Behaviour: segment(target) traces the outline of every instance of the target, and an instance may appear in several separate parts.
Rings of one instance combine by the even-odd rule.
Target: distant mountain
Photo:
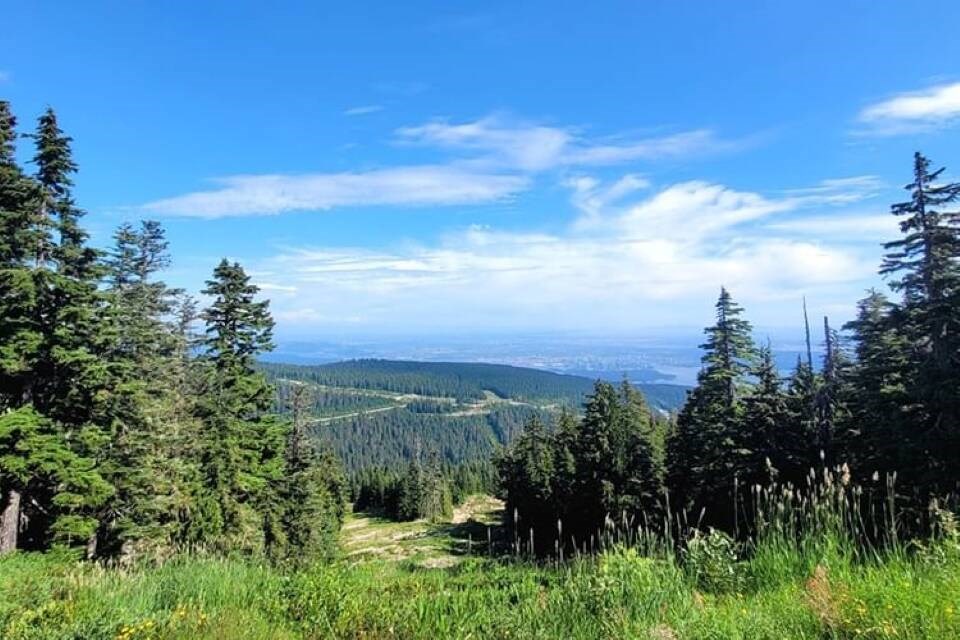
[[[385,391],[393,393],[452,398],[460,402],[480,401],[489,392],[502,399],[539,404],[563,404],[578,408],[593,389],[595,381],[588,377],[555,373],[538,369],[495,364],[460,362],[429,362],[374,359],[359,359],[316,365],[262,363],[261,367],[271,378],[299,380],[325,386]],[[646,397],[652,407],[665,411],[679,410],[685,400],[687,387],[670,384],[639,383],[635,385]]]

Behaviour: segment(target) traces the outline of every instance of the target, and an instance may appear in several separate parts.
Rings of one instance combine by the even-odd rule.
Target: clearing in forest
[[[341,547],[346,557],[354,561],[384,559],[397,561],[408,560],[425,567],[447,567],[458,563],[466,554],[486,554],[488,538],[496,540],[500,531],[499,526],[503,508],[503,502],[490,496],[476,495],[468,498],[455,508],[451,520],[435,522],[420,520],[409,522],[397,522],[373,513],[352,513],[347,516],[341,531]]]

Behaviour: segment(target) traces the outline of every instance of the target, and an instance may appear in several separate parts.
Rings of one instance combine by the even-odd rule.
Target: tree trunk
[[[98,550],[98,541],[99,543],[98,531],[95,530],[90,536],[86,544],[85,550],[86,560],[92,560],[96,558]]]
[[[16,550],[20,523],[20,514],[21,492],[14,489],[10,489],[5,496],[2,513],[0,513],[0,555]]]

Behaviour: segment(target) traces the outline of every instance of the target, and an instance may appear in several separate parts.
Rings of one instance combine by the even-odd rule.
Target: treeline
[[[71,191],[76,167],[71,154],[71,139],[62,132],[52,109],[40,116],[35,132],[27,135],[35,144],[32,175],[15,160],[16,124],[7,102],[0,102],[0,552],[64,545],[83,548],[89,558],[167,552],[183,544],[296,559],[328,554],[333,550],[347,488],[335,457],[310,445],[302,420],[282,420],[271,414],[274,390],[254,367],[256,355],[271,348],[272,318],[239,264],[221,261],[203,292],[211,302],[206,309],[157,277],[169,262],[163,230],[156,222],[120,226],[109,252],[91,248]]]
[[[755,345],[749,322],[724,288],[716,304],[716,323],[707,329],[699,380],[666,437],[663,465],[657,455],[651,424],[639,400],[600,382],[585,406],[585,417],[578,422],[567,415],[553,431],[536,419],[498,461],[499,479],[508,506],[507,521],[519,541],[538,534],[537,547],[585,542],[610,520],[653,526],[681,518],[690,527],[713,526],[742,537],[751,534],[755,493],[759,487],[804,488],[834,468],[838,481],[867,487],[861,499],[868,502],[881,496],[909,514],[895,526],[915,532],[927,527],[928,505],[936,498],[951,503],[960,487],[960,214],[944,209],[960,199],[960,183],[943,183],[926,158],[916,153],[909,200],[892,206],[903,236],[888,243],[880,271],[901,297],[895,301],[872,289],[857,305],[858,315],[840,333],[823,318],[824,357],[815,364],[807,325],[807,354],[783,380],[768,345]]]
[[[389,391],[399,393],[453,398],[462,403],[485,399],[485,391],[489,391],[500,397],[525,401],[554,401],[577,406],[592,389],[592,380],[526,368],[480,363],[421,362],[366,359],[311,366],[263,363],[262,367],[269,376],[312,382],[317,384]]]
[[[359,472],[351,481],[354,510],[375,512],[394,520],[436,519],[448,517],[452,507],[459,504],[472,495],[493,493],[495,486],[495,470],[488,461],[477,461],[453,466],[441,464],[435,452],[425,456],[415,455],[404,469],[377,467],[367,468]]]

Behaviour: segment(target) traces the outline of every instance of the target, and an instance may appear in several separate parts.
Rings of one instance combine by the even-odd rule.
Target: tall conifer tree
[[[742,398],[749,390],[748,375],[752,369],[756,354],[751,335],[751,324],[741,317],[742,309],[734,303],[728,291],[723,287],[716,305],[716,324],[706,329],[707,340],[703,345],[702,367],[695,387],[678,417],[677,426],[668,443],[668,467],[671,487],[677,503],[698,513],[704,511],[708,521],[719,526],[730,526],[734,514],[733,489],[738,470],[733,452],[737,442],[742,414]]]
[[[887,251],[880,272],[893,277],[891,285],[902,293],[903,329],[910,342],[911,395],[921,401],[924,414],[912,421],[913,437],[928,458],[925,477],[918,479],[924,489],[954,491],[960,484],[960,368],[960,225],[960,214],[948,209],[960,200],[960,183],[944,183],[940,181],[944,168],[932,170],[930,161],[920,153],[914,155],[913,181],[905,187],[911,194],[910,200],[893,205],[892,213],[899,218],[903,238],[885,244]]]
[[[277,497],[272,494],[283,468],[284,429],[267,412],[273,405],[273,389],[255,368],[256,355],[272,348],[273,321],[268,311],[268,303],[256,300],[258,290],[239,264],[222,260],[203,293],[213,298],[213,304],[202,313],[207,327],[203,344],[207,375],[200,413],[206,428],[203,462],[210,499],[201,515],[210,535],[226,548],[259,550],[265,542],[265,526],[260,509]]]

